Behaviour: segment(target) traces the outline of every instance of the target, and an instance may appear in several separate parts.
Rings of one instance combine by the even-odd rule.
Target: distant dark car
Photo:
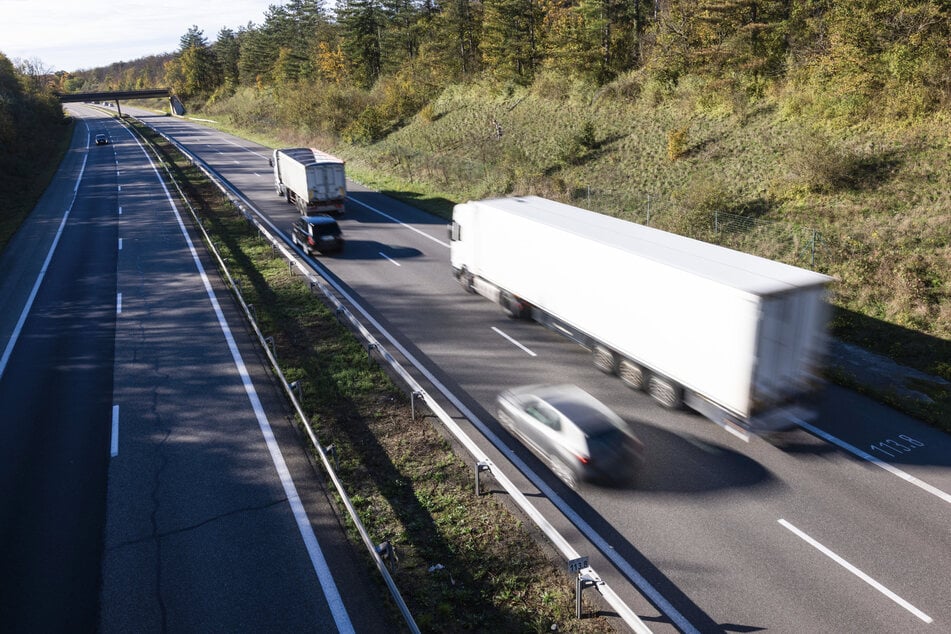
[[[309,254],[319,253],[323,254],[340,252],[344,244],[342,232],[337,222],[331,216],[320,214],[322,215],[303,216],[296,220],[292,229],[292,240]]]
[[[498,421],[549,464],[554,474],[571,487],[576,488],[580,482],[620,484],[632,482],[643,459],[643,444],[629,431],[626,423],[605,405],[577,386],[569,385],[534,385],[507,390],[498,396]]]
[[[97,134],[95,138],[95,145],[105,145],[109,143],[108,137],[104,134]]]

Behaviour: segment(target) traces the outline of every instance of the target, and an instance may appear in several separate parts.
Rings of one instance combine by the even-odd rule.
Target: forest
[[[340,0],[331,6],[319,0],[292,0],[268,8],[262,23],[222,29],[213,37],[192,26],[181,36],[178,51],[49,78],[53,89],[69,91],[170,86],[192,113],[271,145],[314,145],[348,159],[348,172],[368,184],[432,208],[467,199],[531,192],[835,275],[835,335],[951,379],[947,352],[951,335],[951,68],[951,4],[946,0]]]

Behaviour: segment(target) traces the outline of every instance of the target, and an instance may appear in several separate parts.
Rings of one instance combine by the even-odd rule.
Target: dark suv
[[[330,216],[322,215],[303,216],[296,220],[292,229],[292,241],[309,254],[319,253],[323,254],[340,252],[344,244],[341,230],[337,222]]]

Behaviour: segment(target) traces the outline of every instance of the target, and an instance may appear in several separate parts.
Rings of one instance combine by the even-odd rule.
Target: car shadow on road
[[[410,247],[403,247],[385,244],[370,240],[347,240],[343,251],[335,256],[337,259],[356,260],[377,260],[386,259],[394,261],[418,257],[423,255],[420,250]]]

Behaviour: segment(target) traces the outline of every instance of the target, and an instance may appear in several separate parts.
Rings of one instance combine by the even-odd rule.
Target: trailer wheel
[[[499,302],[505,313],[510,319],[524,319],[529,317],[530,313],[530,306],[517,297],[506,291],[502,291]]]
[[[291,192],[290,189],[285,188],[284,192],[284,196],[286,201],[288,204],[292,204]]]
[[[617,359],[614,353],[606,347],[596,345],[593,350],[593,362],[596,368],[607,374],[615,374],[617,370]]]
[[[475,293],[474,280],[474,276],[467,268],[463,267],[458,278],[461,285],[468,293],[473,294]]]
[[[647,383],[647,392],[653,398],[662,406],[667,409],[678,409],[681,407],[683,400],[682,388],[670,381],[661,377],[655,375],[651,375]]]
[[[637,390],[643,390],[645,387],[645,382],[646,374],[643,368],[630,360],[621,358],[618,368],[618,373],[623,383],[632,389]]]

